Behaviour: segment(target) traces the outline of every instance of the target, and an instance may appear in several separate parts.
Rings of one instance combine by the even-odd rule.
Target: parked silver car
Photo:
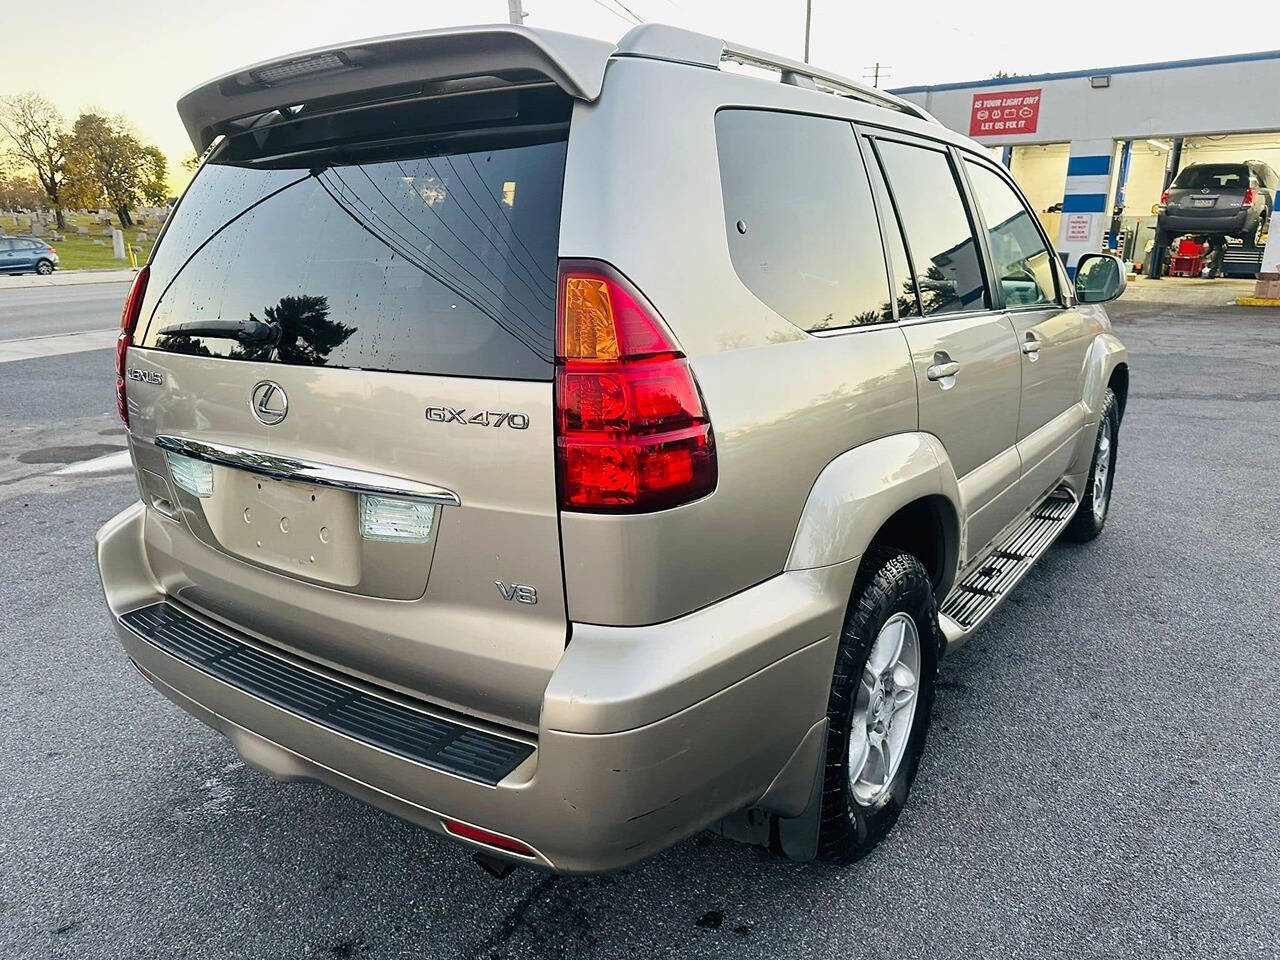
[[[671,27],[642,25],[616,45],[515,26],[452,29],[344,44],[242,69],[189,92],[178,107],[203,163],[130,292],[118,352],[117,388],[141,499],[101,528],[96,547],[106,598],[126,653],[158,691],[230,738],[247,762],[279,778],[320,780],[498,859],[567,872],[615,870],[710,826],[798,859],[852,860],[876,846],[905,805],[928,732],[938,658],[975,632],[1061,532],[1087,541],[1105,525],[1129,377],[1125,351],[1099,304],[1124,289],[1116,259],[1090,254],[1070,277],[1010,176],[981,148],[903,100],[812,68]],[[781,82],[734,70],[743,63],[771,70]]]

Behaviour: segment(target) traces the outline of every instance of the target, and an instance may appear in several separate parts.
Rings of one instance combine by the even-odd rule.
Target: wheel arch
[[[961,501],[955,473],[940,441],[928,434],[915,432],[888,436],[851,449],[830,462],[815,481],[802,513],[787,562],[787,570],[813,568],[847,561],[863,555],[872,544],[896,547],[914,554],[928,570],[938,596],[943,596],[953,581],[962,549]]]

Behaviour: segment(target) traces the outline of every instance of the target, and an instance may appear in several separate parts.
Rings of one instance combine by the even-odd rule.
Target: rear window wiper
[[[183,322],[167,325],[159,329],[157,335],[163,337],[174,337],[181,336],[220,339],[233,339],[243,344],[275,344],[280,340],[281,330],[278,324],[264,322],[254,319],[246,320],[212,320]]]

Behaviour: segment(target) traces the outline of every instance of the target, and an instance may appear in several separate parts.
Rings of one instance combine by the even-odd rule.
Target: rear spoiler
[[[930,115],[916,105],[850,79],[708,36],[661,24],[641,24],[615,44],[579,36],[515,25],[494,25],[441,29],[363,40],[310,50],[244,68],[192,89],[178,101],[178,111],[199,156],[219,137],[295,116],[294,108],[305,106],[309,113],[463,89],[453,81],[462,81],[468,91],[555,84],[573,98],[591,102],[599,97],[607,64],[611,56],[659,59],[718,70],[725,59],[777,71],[783,83],[849,97],[936,123]]]
[[[497,25],[441,29],[383,37],[318,48],[246,67],[192,89],[178,100],[178,111],[198,156],[218,137],[248,129],[262,117],[301,105],[316,106],[324,102],[374,101],[407,85],[492,77],[495,90],[530,79],[556,85],[575,98],[593,102],[599,95],[606,63],[615,50],[614,44],[573,35],[518,26]]]

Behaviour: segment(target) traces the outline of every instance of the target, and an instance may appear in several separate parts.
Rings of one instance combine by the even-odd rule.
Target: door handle
[[[1042,342],[1034,333],[1028,332],[1024,341],[1021,346],[1021,350],[1028,358],[1032,362],[1038,361],[1039,352]]]
[[[939,351],[934,354],[934,363],[926,369],[926,376],[928,380],[939,383],[943,390],[949,389],[954,385],[955,379],[961,367],[959,363],[951,359],[947,352]]]

